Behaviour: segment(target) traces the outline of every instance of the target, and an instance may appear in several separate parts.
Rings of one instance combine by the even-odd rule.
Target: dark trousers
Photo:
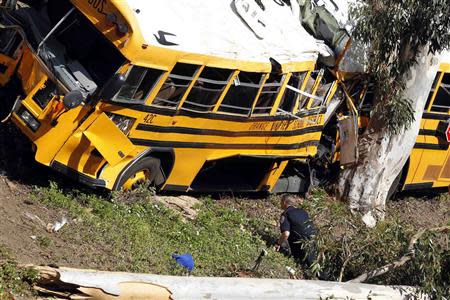
[[[317,256],[317,254],[316,247],[314,246],[308,249],[307,248],[305,244],[306,240],[304,240],[300,239],[300,240],[289,242],[290,250],[291,248],[291,253],[297,263],[298,264],[310,268]]]

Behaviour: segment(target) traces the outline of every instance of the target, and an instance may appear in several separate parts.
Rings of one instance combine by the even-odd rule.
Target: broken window
[[[235,79],[233,83],[220,106],[218,111],[222,112],[249,116],[255,99],[257,95],[261,85],[263,74],[259,73],[241,72]]]
[[[266,81],[260,95],[253,112],[255,114],[269,114],[273,107],[275,101],[279,93],[284,77],[283,75],[277,75],[271,74],[269,78]]]
[[[284,92],[283,97],[280,103],[280,107],[281,112],[287,112],[291,113],[295,106],[297,100],[300,96],[299,92],[304,80],[307,73],[305,72],[302,73],[298,72],[297,73],[293,73]]]
[[[327,97],[328,93],[334,82],[335,81],[330,81],[332,82],[323,82],[319,83],[319,86],[317,90],[314,98],[312,98],[312,101],[311,108],[319,107],[319,106],[323,105],[324,102]]]
[[[442,74],[441,72],[438,72],[435,78],[426,103],[425,109],[429,109],[431,101],[432,100],[436,90],[437,85]]]
[[[161,107],[172,108],[177,108],[179,103],[183,97],[194,78],[199,67],[200,66],[188,64],[177,63],[170,74],[152,103],[152,105]]]
[[[450,107],[450,73],[445,73],[442,80],[441,85],[440,85],[432,106],[430,110],[434,112],[449,113]]]
[[[58,93],[57,85],[52,81],[48,79],[45,83],[45,84],[41,89],[37,91],[33,98],[39,105],[43,110],[47,105]]]
[[[311,73],[308,77],[307,75],[306,84],[304,91],[306,94],[310,94],[312,95],[315,84],[316,78],[317,73],[313,72],[311,72]],[[310,98],[308,96],[304,95],[303,94],[300,98],[299,103],[299,110],[305,108]]]
[[[212,111],[227,85],[233,72],[229,70],[215,68],[205,67],[186,99],[183,105],[182,109],[192,110],[202,112],[207,112]]]
[[[18,34],[16,30],[5,29],[1,29],[3,30],[0,30],[0,53],[12,58],[16,58],[17,54],[17,51],[22,41],[22,37]]]
[[[143,103],[159,80],[162,75],[164,71],[137,66],[133,66],[128,72],[126,82],[115,97],[114,101],[125,102],[134,102]]]

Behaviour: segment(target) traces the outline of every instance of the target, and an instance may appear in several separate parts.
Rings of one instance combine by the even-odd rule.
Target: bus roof
[[[297,17],[292,13],[291,8],[279,0],[270,0],[262,1],[263,11],[256,1],[240,0],[159,0],[155,1],[127,0],[133,12],[142,35],[148,45],[186,52],[219,57],[236,60],[267,63],[271,57],[282,64],[290,62],[316,61],[318,52],[316,40],[302,27]]]

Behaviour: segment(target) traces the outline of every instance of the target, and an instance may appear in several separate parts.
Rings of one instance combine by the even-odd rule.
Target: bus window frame
[[[277,95],[272,105],[273,106],[263,107],[256,107],[257,104],[261,96],[263,90],[266,85],[267,80],[269,79],[271,74],[269,73],[270,74],[266,74],[266,77],[263,84],[261,86],[256,99],[254,101],[251,112],[251,117],[256,117],[273,116],[277,110],[276,105],[279,104],[280,99],[281,92],[284,92],[285,83],[288,82],[286,79],[290,73],[281,74],[280,85],[277,92]],[[254,113],[255,109],[264,109],[266,108],[271,110],[267,113]],[[269,83],[272,84],[274,83]]]
[[[148,105],[149,99],[151,99],[155,91],[160,89],[161,82],[163,82],[161,78],[166,78],[167,74],[168,73],[166,69],[153,66],[149,66],[138,64],[128,64],[119,70],[120,73],[124,74],[125,78],[127,79],[134,66],[138,67],[160,71],[162,71],[158,78],[153,84],[145,96],[141,100],[123,99],[118,99],[117,97],[121,90],[110,100],[114,103],[137,104],[144,105]],[[144,79],[145,75],[141,79],[141,81],[138,86],[141,84]]]
[[[311,91],[311,95],[315,97],[318,90],[321,85],[321,82],[324,76],[324,69],[320,69],[312,89]],[[322,106],[320,104],[315,106],[313,106],[315,99],[311,97],[309,97],[307,101],[308,101],[306,108],[308,110]],[[324,97],[324,99],[322,99],[321,103],[323,102],[327,94],[327,92]]]
[[[227,79],[225,85],[224,83],[225,81],[220,81],[201,77],[203,72],[207,68],[213,68],[220,69],[218,68],[205,65],[202,69],[195,81],[193,86],[189,91],[189,93],[186,93],[186,98],[183,103],[179,109],[182,110],[189,111],[197,113],[209,113],[213,112],[216,107],[218,102],[225,97],[226,93],[231,85],[234,79],[235,72],[231,69],[219,68],[224,70],[229,71],[229,75]],[[200,81],[207,82],[212,84],[221,85],[223,86],[222,90],[219,96],[214,104],[206,105],[201,104],[189,101],[187,101],[191,91],[195,88],[196,83]],[[210,108],[209,110],[197,110],[190,108],[182,107],[186,103],[195,106],[201,107]]]
[[[195,63],[178,61],[173,64],[171,68],[167,70],[167,71],[163,77],[160,81],[157,87],[154,91],[149,98],[148,105],[156,108],[173,110],[175,111],[180,110],[184,102],[191,90],[197,79],[203,70],[205,66]],[[161,90],[161,89],[168,79],[177,65],[178,64],[184,64],[197,66],[197,69],[192,77],[190,77],[191,82],[187,87],[183,95],[180,99],[176,106],[171,107],[154,104],[154,101],[157,100],[157,96]],[[164,102],[169,100],[163,99]],[[177,76],[183,76],[179,75],[175,74]]]
[[[450,105],[448,106],[442,107],[438,106],[441,108],[447,108],[447,112],[443,112],[431,110],[437,105],[434,105],[435,102],[440,89],[442,88],[448,95],[448,99],[450,99],[450,85],[446,86],[443,86],[442,84],[445,75],[446,75],[450,76],[450,72],[440,71],[441,74],[433,92],[432,98],[429,102],[428,106],[425,110],[430,113],[439,114],[450,114]]]
[[[222,103],[229,91],[232,85],[240,72],[239,70],[235,70],[232,74],[229,79],[229,81],[222,94],[219,98],[215,106],[212,111],[212,113],[218,113],[219,108],[222,104]]]
[[[438,71],[436,75],[436,77],[437,77],[439,73],[439,78],[436,80],[435,78],[436,84],[434,87],[434,91],[432,85],[430,92],[430,95],[432,91],[431,99],[427,100],[426,106],[424,110],[428,112],[431,112],[431,108],[437,94],[441,81],[442,81],[444,72]],[[433,84],[434,86],[434,81]]]
[[[251,107],[247,109],[247,108],[228,105],[222,103],[224,100],[232,85],[240,73],[245,73],[247,72],[241,70],[237,70],[235,76],[230,81],[229,86],[226,92],[221,100],[218,104],[216,113],[221,114],[242,117],[251,117],[253,110],[254,107],[261,93],[263,86],[265,83],[268,77],[268,73],[258,72],[253,72],[256,73],[261,74],[261,78],[259,83],[259,87],[254,99],[253,99]],[[228,112],[220,111],[219,110],[222,105],[225,105],[225,107],[247,110],[249,112],[246,114],[241,114]]]
[[[301,96],[297,98],[295,105],[294,104],[293,114],[297,114],[302,108],[300,106],[301,102],[305,101],[305,105],[308,98],[305,97],[307,96]],[[300,89],[302,92],[306,92],[307,85],[313,71],[314,70],[309,70],[306,75],[303,81],[302,85]]]
[[[300,91],[304,92],[303,88],[305,84],[305,81],[308,75],[309,71],[310,70],[305,70],[307,71],[298,71],[289,73],[290,75],[288,79],[287,77],[286,86],[285,84],[284,89],[282,92],[282,96],[279,102],[274,114],[279,114],[280,112],[281,107],[284,103],[282,102],[284,97],[288,90],[290,90],[294,92],[296,96],[295,95],[295,100],[292,108],[292,110],[287,112],[290,113],[294,114],[298,105],[299,101],[302,96],[303,95],[291,89],[289,89],[289,87],[300,90]],[[298,87],[295,87],[291,85],[289,85],[290,80],[294,77],[294,74],[302,74],[300,75],[304,77]]]

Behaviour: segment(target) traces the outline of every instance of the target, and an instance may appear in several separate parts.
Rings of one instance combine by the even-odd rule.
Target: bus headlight
[[[17,114],[24,123],[34,132],[36,132],[39,128],[41,124],[40,123],[29,111],[22,107],[22,109],[21,107],[17,113]]]
[[[110,118],[112,122],[114,122],[117,127],[126,135],[128,135],[136,120],[136,119],[124,116],[111,113],[107,113],[108,117]]]

